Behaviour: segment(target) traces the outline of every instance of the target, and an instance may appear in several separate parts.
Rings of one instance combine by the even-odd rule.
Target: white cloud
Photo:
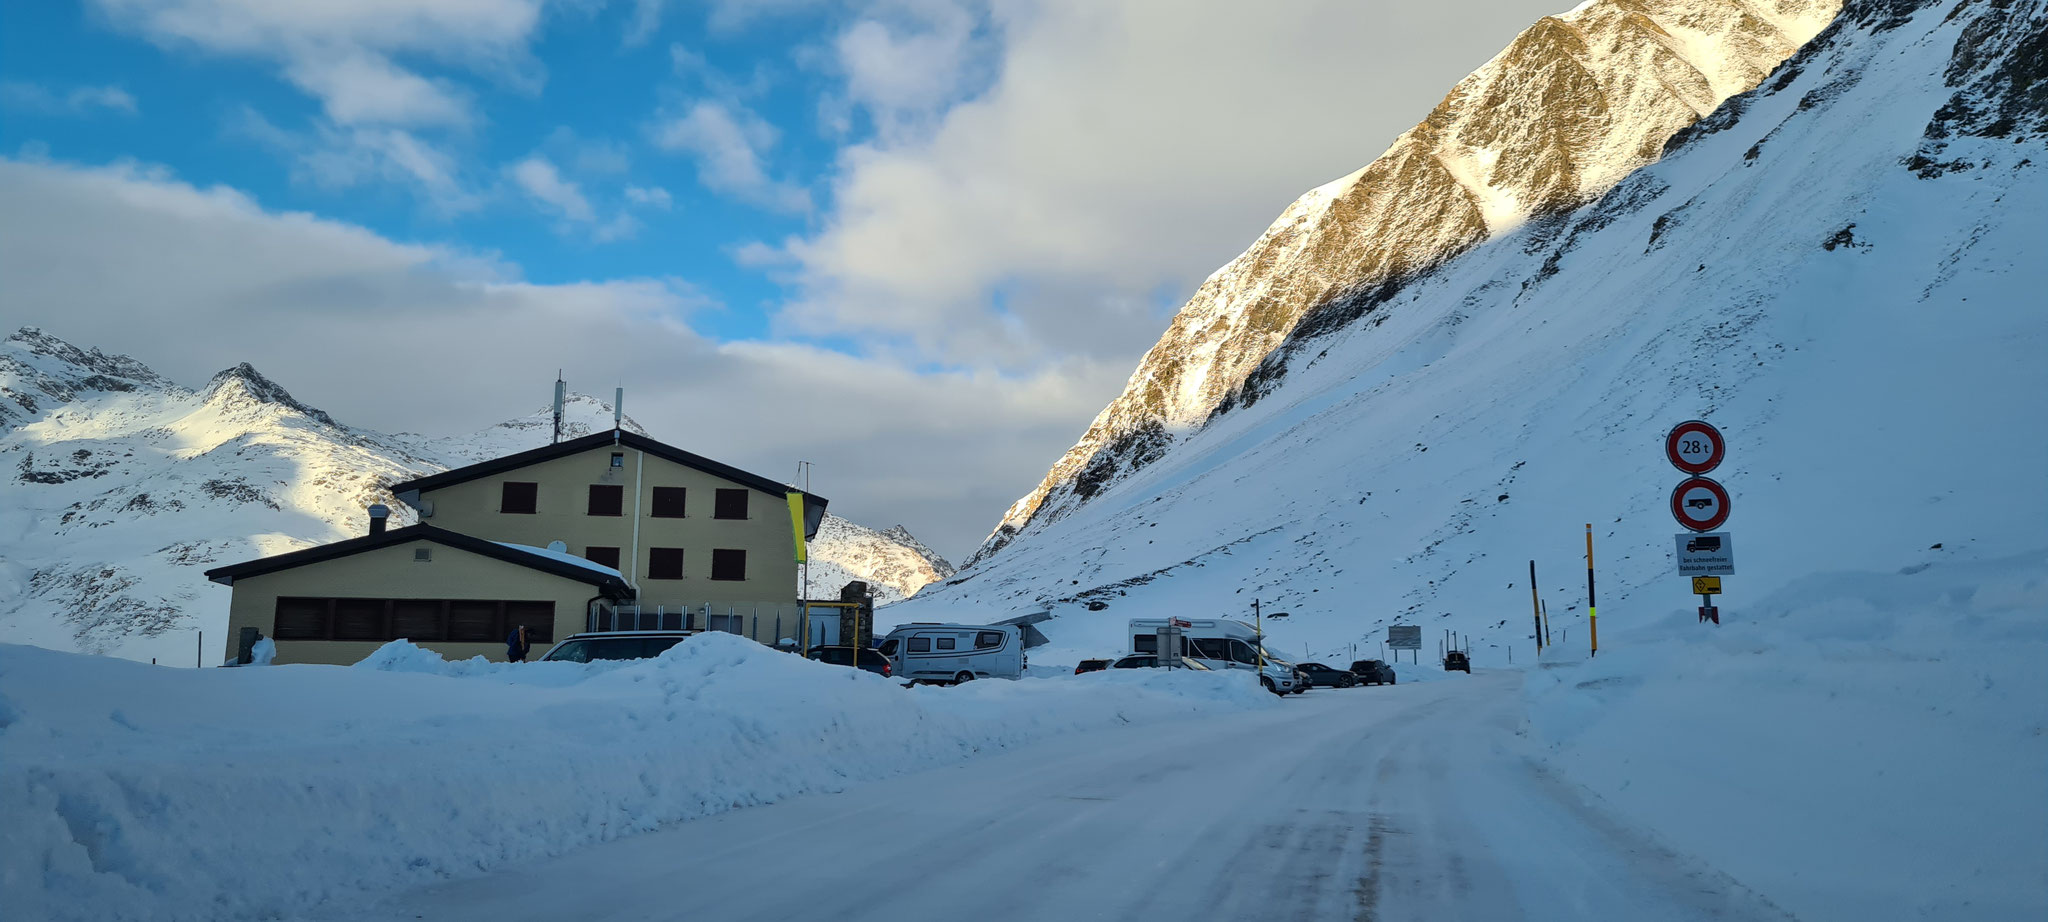
[[[595,212],[577,184],[563,179],[554,165],[543,157],[531,156],[508,167],[506,172],[529,197],[550,207],[561,216],[571,221],[589,223],[595,221]]]
[[[920,129],[937,111],[985,79],[992,44],[977,38],[977,14],[968,6],[938,0],[899,2],[876,8],[841,31],[834,43],[835,62],[844,77],[847,102],[866,111],[876,134],[889,138]]]
[[[86,116],[104,112],[132,115],[138,111],[136,99],[123,88],[111,85],[83,85],[60,91],[40,84],[15,81],[0,82],[0,108],[43,114]]]
[[[337,124],[458,125],[469,119],[470,102],[446,80],[426,78],[400,59],[455,68],[514,85],[534,85],[539,70],[526,48],[539,21],[544,0],[299,0],[285,4],[270,0],[91,0],[108,22],[167,48],[190,48],[210,53],[266,60],[278,66],[284,78],[318,99]]]
[[[1243,249],[1298,194],[1363,166],[1424,115],[1459,78],[1485,61],[1557,0],[1459,0],[1445,4],[1344,3],[1315,0],[1246,4],[1224,0],[1048,0],[998,4],[971,34],[987,36],[986,64],[958,65],[959,28],[850,27],[835,47],[853,99],[880,112],[911,112],[935,99],[947,101],[918,131],[883,133],[841,151],[821,228],[786,247],[801,267],[802,290],[779,320],[794,333],[903,338],[939,360],[1020,366],[1077,353],[1133,360],[1160,333],[1163,317],[1207,275]],[[935,50],[928,61],[904,53],[920,36]]]
[[[374,183],[389,183],[409,187],[434,213],[445,216],[474,210],[484,204],[485,197],[464,174],[454,155],[440,144],[405,128],[343,127],[321,121],[305,132],[294,132],[276,126],[252,110],[243,109],[230,128],[291,159],[293,179],[329,189],[347,189]]]
[[[653,187],[629,186],[624,189],[625,198],[631,203],[660,210],[669,210],[672,206],[672,197],[666,189],[658,186]]]
[[[946,553],[964,556],[1008,502],[1028,488],[1121,382],[1128,369],[1074,360],[1019,378],[983,372],[922,373],[904,365],[789,344],[713,342],[689,328],[687,317],[708,305],[702,293],[679,280],[638,278],[546,286],[520,281],[518,267],[458,249],[392,241],[360,227],[304,214],[268,211],[239,190],[193,187],[156,170],[133,166],[94,168],[0,160],[0,268],[8,324],[33,324],[79,344],[128,353],[189,384],[240,361],[252,362],[300,397],[348,422],[391,431],[462,433],[544,405],[556,369],[602,393],[623,377],[637,418],[665,440],[775,478],[828,444],[815,485],[845,516],[882,525],[901,522]]]
[[[683,115],[661,118],[652,128],[653,143],[666,150],[689,153],[696,159],[700,182],[708,189],[781,211],[798,212],[809,209],[810,197],[799,185],[769,177],[762,156],[777,143],[778,132],[772,125],[740,105],[706,100],[695,103]]]

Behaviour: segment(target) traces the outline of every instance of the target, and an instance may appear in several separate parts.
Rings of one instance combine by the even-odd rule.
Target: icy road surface
[[[1790,918],[1728,877],[1658,845],[1653,835],[1607,819],[1591,794],[1539,767],[1520,735],[1519,673],[1483,673],[1433,682],[1346,690],[1318,689],[1272,710],[1072,735],[942,769],[698,820],[472,879],[427,887],[339,918],[416,920],[779,920],[1054,919],[1661,920]]]

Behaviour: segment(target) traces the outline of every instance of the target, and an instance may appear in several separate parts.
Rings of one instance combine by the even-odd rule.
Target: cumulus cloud
[[[764,163],[764,154],[778,142],[779,130],[756,114],[739,104],[701,99],[679,115],[663,117],[651,128],[652,142],[665,150],[690,154],[696,161],[700,183],[710,190],[779,211],[800,212],[810,208],[810,197],[804,189],[790,182],[771,178]]]
[[[672,207],[672,197],[666,189],[661,187],[629,186],[624,189],[626,200],[634,204],[666,211]]]
[[[0,81],[0,108],[39,114],[86,116],[107,112],[133,116],[138,110],[136,99],[123,88],[111,85],[84,85],[62,90],[31,82]]]
[[[799,266],[800,290],[781,317],[782,329],[796,334],[900,337],[938,360],[1023,364],[1075,353],[1131,360],[1158,336],[1164,317],[1211,272],[1242,250],[1298,194],[1363,166],[1416,121],[1461,77],[1496,52],[1557,0],[1459,0],[1457,6],[1307,1],[1252,4],[1182,0],[1046,0],[1028,4],[996,4],[977,29],[927,28],[925,42],[944,51],[986,33],[987,85],[933,114],[926,130],[878,134],[840,152],[820,229],[784,246]],[[879,111],[906,111],[948,97],[982,77],[942,52],[932,61],[904,61],[905,28],[886,17],[861,17],[834,46],[852,96]]]
[[[1072,360],[1024,377],[981,371],[938,371],[787,343],[710,341],[690,328],[691,312],[716,308],[684,280],[641,277],[544,286],[521,280],[518,266],[460,249],[390,240],[361,227],[300,213],[272,212],[234,188],[195,187],[158,170],[130,165],[100,168],[0,160],[0,276],[8,325],[33,324],[74,342],[133,355],[188,385],[237,362],[250,361],[305,400],[351,423],[392,431],[455,433],[476,429],[544,405],[557,367],[600,394],[623,377],[636,417],[667,441],[779,479],[798,457],[819,460],[816,488],[847,516],[883,525],[901,522],[948,554],[964,555],[985,533],[993,516],[1031,485],[1121,382],[1128,369]]]
[[[329,189],[346,189],[374,183],[388,183],[410,188],[434,213],[444,216],[471,211],[481,206],[485,198],[454,155],[442,144],[409,129],[368,126],[345,127],[323,122],[303,131],[293,131],[275,125],[251,109],[244,109],[231,123],[230,129],[289,159],[294,180]]]

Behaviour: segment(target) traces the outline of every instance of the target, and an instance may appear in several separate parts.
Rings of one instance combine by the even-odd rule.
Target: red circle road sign
[[[1711,531],[1726,523],[1730,510],[1729,496],[1723,486],[1711,479],[1697,476],[1681,482],[1673,491],[1671,497],[1671,511],[1678,522],[1689,529],[1702,532]]]
[[[1666,447],[1667,457],[1676,468],[1688,474],[1703,474],[1716,468],[1725,457],[1725,441],[1716,428],[1704,421],[1694,420],[1679,424],[1668,433]]]

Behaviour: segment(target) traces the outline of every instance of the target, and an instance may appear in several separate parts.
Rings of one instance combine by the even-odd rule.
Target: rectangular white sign
[[[1388,647],[1398,649],[1420,649],[1421,645],[1420,626],[1389,626],[1386,643]]]
[[[1676,535],[1678,574],[1686,577],[1734,575],[1735,571],[1732,552],[1732,536],[1725,532],[1684,534]]]

